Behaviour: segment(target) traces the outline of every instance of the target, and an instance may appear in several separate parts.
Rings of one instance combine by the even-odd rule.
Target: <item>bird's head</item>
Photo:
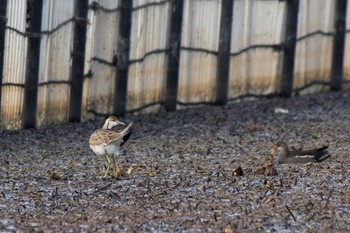
[[[115,126],[119,124],[124,125],[126,124],[120,121],[119,120],[117,117],[113,116],[109,116],[106,120],[104,124],[103,129],[111,129]]]
[[[276,153],[283,152],[287,152],[289,151],[288,146],[285,142],[284,142],[281,141],[277,142],[273,148],[271,149],[274,153],[278,152]]]

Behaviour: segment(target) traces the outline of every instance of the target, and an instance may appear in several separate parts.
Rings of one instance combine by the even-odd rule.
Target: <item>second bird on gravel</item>
[[[111,163],[111,159],[113,162],[114,178],[118,178],[119,168],[115,160],[115,156],[119,156],[120,152],[120,148],[129,138],[131,134],[133,122],[128,125],[128,126],[121,130],[113,130],[112,128],[118,125],[125,125],[125,123],[119,121],[117,117],[113,116],[109,116],[106,120],[102,128],[103,129],[98,129],[93,132],[89,139],[90,148],[93,150],[96,155],[101,156],[105,156],[107,160],[107,167],[104,176],[106,179]]]
[[[316,162],[320,162],[330,157],[330,155],[327,150],[328,146],[324,146],[313,150],[294,150],[290,151],[287,144],[284,142],[279,141],[281,142],[277,142],[275,146],[271,149],[270,153],[273,157],[277,157],[277,161],[279,164],[286,163],[303,163]]]

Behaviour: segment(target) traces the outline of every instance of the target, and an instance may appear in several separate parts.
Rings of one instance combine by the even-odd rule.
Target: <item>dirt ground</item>
[[[92,122],[51,126],[39,129],[12,131],[0,131],[0,232],[111,232],[249,232],[254,231],[289,232],[350,232],[350,92],[335,92],[283,99],[271,99],[229,104],[226,108],[221,106],[203,106],[171,112],[142,115],[128,115],[121,120],[134,122],[133,134],[124,147],[125,153],[117,159],[126,174],[116,179],[111,178],[103,179],[105,160],[94,155],[88,144],[88,139],[93,130],[102,126],[103,119]],[[254,171],[267,162],[270,148],[280,139],[297,148],[311,148],[328,144],[332,157],[322,163],[301,165],[275,165],[278,174],[274,176],[257,175]],[[233,176],[232,171],[239,166],[243,168],[243,176]],[[275,113],[276,108],[288,109],[290,113]]]

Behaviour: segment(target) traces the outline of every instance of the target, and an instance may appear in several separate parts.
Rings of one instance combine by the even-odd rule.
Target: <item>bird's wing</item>
[[[90,136],[89,143],[91,145],[101,145],[99,144],[107,145],[112,142],[117,138],[118,138],[118,134],[115,132],[111,130],[103,129],[98,129],[94,131],[94,133]]]
[[[122,145],[126,143],[126,141],[130,138],[132,130],[132,127],[133,123],[130,123],[126,128],[118,132],[120,132],[122,136],[122,141],[120,145],[122,146]]]
[[[330,147],[327,145],[325,146],[323,146],[315,150],[318,151],[322,151],[327,149]]]
[[[290,156],[294,157],[297,156],[314,156],[318,154],[319,152],[315,150],[295,150],[290,152]]]
[[[322,155],[327,148],[328,150],[328,146],[324,146],[313,150],[295,150],[290,152],[290,156],[319,156],[321,153]]]
[[[121,144],[124,144],[130,136],[132,123],[130,123],[127,127],[121,130],[117,131],[105,129],[99,129],[95,130],[93,134],[90,137],[89,141],[90,145],[98,145],[100,144],[107,145],[121,139]]]

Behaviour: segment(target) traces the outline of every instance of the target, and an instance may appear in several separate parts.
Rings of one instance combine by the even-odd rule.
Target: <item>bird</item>
[[[329,146],[324,146],[316,149],[310,150],[289,150],[288,145],[284,142],[280,141],[279,143],[278,141],[270,151],[270,155],[272,155],[272,158],[277,156],[277,161],[279,164],[288,163],[302,163],[317,162],[321,162],[328,158],[330,156],[327,150]]]
[[[104,125],[103,125],[102,129],[96,129],[91,135],[89,139],[89,143],[90,147],[96,155],[101,156],[105,156],[107,160],[107,167],[104,176],[105,179],[108,174],[112,160],[113,164],[114,174],[114,178],[117,178],[119,169],[115,160],[115,156],[119,156],[121,147],[125,144],[130,137],[132,131],[132,127],[133,123],[131,122],[128,126],[121,130],[113,130],[112,128],[118,125],[125,125],[125,123],[121,122],[117,117],[113,116],[109,116],[105,121]]]

